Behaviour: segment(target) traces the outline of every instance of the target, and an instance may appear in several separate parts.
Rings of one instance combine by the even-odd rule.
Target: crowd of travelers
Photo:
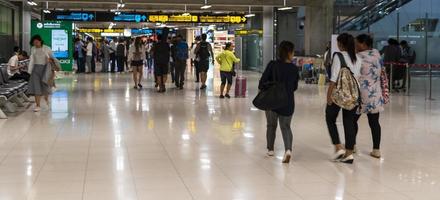
[[[364,34],[354,37],[346,32],[338,36],[337,41],[339,52],[333,54],[328,71],[330,82],[327,94],[325,113],[325,119],[334,149],[333,161],[344,163],[353,163],[356,150],[356,137],[359,130],[358,121],[363,113],[367,116],[372,135],[373,147],[370,155],[375,158],[380,158],[381,127],[379,121],[380,114],[389,100],[387,73],[385,62],[401,61],[402,55],[410,62],[414,62],[415,53],[410,50],[404,40],[401,44],[402,50],[394,40],[389,41],[390,45],[380,51],[373,48],[373,37]],[[217,61],[220,66],[221,83],[220,98],[230,98],[229,92],[231,88],[233,77],[235,73],[234,64],[241,61],[233,53],[234,45],[228,42],[223,51],[215,57],[211,45],[207,40],[207,35],[203,34],[195,39],[194,43],[190,47],[181,35],[170,38],[165,35],[159,35],[156,41],[149,40],[145,41],[138,37],[128,42],[121,39],[105,40],[98,46],[91,37],[84,44],[80,39],[75,39],[75,55],[78,73],[89,73],[96,72],[96,61],[100,58],[103,64],[102,72],[122,72],[132,70],[134,89],[143,89],[142,80],[144,66],[150,72],[154,72],[156,92],[162,93],[166,91],[165,84],[170,73],[173,82],[177,89],[183,89],[188,60],[194,65],[196,74],[196,82],[200,82],[200,90],[205,90],[207,75],[210,65]],[[295,109],[295,92],[298,88],[299,74],[298,67],[294,64],[294,44],[284,40],[278,47],[277,58],[269,63],[262,75],[258,85],[259,93],[253,102],[257,108],[264,107],[267,123],[267,156],[274,156],[276,129],[280,125],[285,151],[282,163],[289,163],[292,157],[293,143],[293,134],[291,128],[291,123]],[[42,99],[49,105],[49,96],[54,85],[52,72],[58,70],[55,57],[39,35],[34,35],[30,42],[32,46],[29,65],[27,70],[22,69],[17,61],[25,59],[25,54],[16,47],[14,56],[9,61],[8,72],[12,79],[21,79],[29,82],[28,94],[35,97],[35,104],[34,111],[39,113]],[[341,109],[345,138],[345,143],[341,142],[336,122]],[[386,55],[383,59],[381,54]]]

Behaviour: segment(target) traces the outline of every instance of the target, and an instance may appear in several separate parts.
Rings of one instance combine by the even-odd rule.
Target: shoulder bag
[[[272,81],[266,82],[264,85],[263,89],[259,91],[259,92],[253,101],[253,105],[257,108],[261,110],[272,110],[280,108],[288,105],[287,91],[286,90],[285,84],[279,81],[280,74],[279,71],[278,66],[276,66],[276,61],[271,61],[268,66],[272,65]]]

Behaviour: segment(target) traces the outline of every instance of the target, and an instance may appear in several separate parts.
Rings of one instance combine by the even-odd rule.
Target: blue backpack
[[[187,43],[183,42],[179,42],[176,46],[175,49],[176,47],[176,58],[179,60],[187,60],[189,58],[188,51],[189,47],[188,47]]]

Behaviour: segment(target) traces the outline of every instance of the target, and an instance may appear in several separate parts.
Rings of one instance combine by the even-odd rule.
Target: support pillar
[[[264,70],[266,65],[272,60],[274,59],[274,54],[276,47],[274,44],[274,8],[271,6],[266,6],[264,7],[263,8],[263,56],[262,71]]]
[[[331,40],[331,35],[333,32],[333,14],[334,0],[311,0],[306,2],[305,21],[305,51],[306,55],[311,55],[322,54],[324,53],[327,42]]]
[[[22,30],[21,35],[22,45],[22,49],[30,53],[31,45],[30,47],[31,32],[31,28],[32,12],[30,7],[25,3],[23,3],[22,6],[22,24],[21,22]]]

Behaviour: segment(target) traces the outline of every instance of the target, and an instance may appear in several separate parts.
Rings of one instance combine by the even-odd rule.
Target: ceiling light
[[[49,2],[46,1],[46,8],[42,11],[47,14],[51,13],[51,11],[49,9]]]
[[[184,16],[189,16],[192,15],[188,12],[187,11],[187,6],[185,3],[185,9],[183,14],[181,15]]]
[[[251,6],[249,6],[249,13],[245,15],[245,17],[250,18],[250,17],[254,17],[256,15],[252,13],[251,10]]]
[[[208,9],[212,7],[212,5],[209,5],[207,0],[205,0],[205,4],[200,8],[203,9]]]
[[[278,8],[279,11],[288,10],[294,9],[292,8],[294,7],[287,6],[286,0],[284,0],[284,5],[283,3],[284,7]]]
[[[32,6],[36,6],[37,4],[37,3],[31,0],[28,0],[27,3],[28,5]]]

